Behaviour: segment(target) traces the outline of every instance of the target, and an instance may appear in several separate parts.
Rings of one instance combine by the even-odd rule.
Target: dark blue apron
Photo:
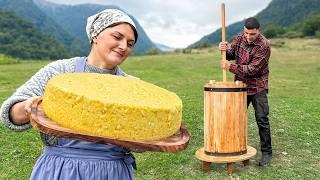
[[[42,134],[42,138],[46,144],[43,155],[39,159],[33,170],[31,177],[31,179],[37,179],[44,178],[40,175],[45,171],[44,169],[44,165],[49,166],[50,162],[45,157],[52,157],[66,158],[81,159],[81,161],[89,160],[93,160],[114,161],[122,161],[126,164],[127,168],[132,168],[136,169],[136,165],[134,157],[129,151],[121,147],[110,144],[101,144],[84,141],[81,141],[64,138],[59,138]],[[75,72],[84,72],[85,68],[86,61],[87,57],[81,57],[76,60],[76,65]],[[123,177],[118,173],[113,173],[118,175],[118,177],[113,177],[119,179],[125,178],[127,180],[129,175],[129,179],[133,179],[132,171],[128,173]],[[62,173],[58,179],[67,179],[65,173]],[[77,173],[73,176],[80,177]],[[101,177],[94,177],[94,179],[98,179]],[[61,162],[62,166],[66,162]],[[105,169],[105,171],[110,171],[110,169]],[[75,172],[73,169],[69,171]],[[53,167],[57,165],[52,164]],[[59,158],[59,162],[61,161]],[[110,172],[111,174],[114,172]]]

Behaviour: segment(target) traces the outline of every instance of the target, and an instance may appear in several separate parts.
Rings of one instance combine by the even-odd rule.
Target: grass
[[[270,118],[274,156],[272,165],[262,168],[256,165],[260,155],[257,127],[254,119],[252,106],[249,108],[248,129],[248,144],[258,149],[258,154],[252,158],[251,165],[246,168],[236,162],[232,176],[226,175],[226,164],[212,164],[209,172],[205,173],[200,170],[201,163],[195,156],[195,151],[203,146],[203,85],[210,80],[222,81],[222,75],[219,65],[220,55],[218,51],[202,54],[172,55],[131,57],[121,66],[125,71],[144,80],[165,88],[178,94],[183,102],[183,120],[192,136],[187,149],[178,153],[161,153],[149,152],[136,154],[138,169],[135,173],[136,179],[247,179],[317,179],[320,172],[320,137],[320,115],[320,92],[320,80],[319,76],[320,68],[319,58],[320,52],[320,40],[308,39],[296,39],[290,40],[278,39],[272,41],[281,45],[272,49],[272,55],[270,61],[270,90],[269,94]],[[12,132],[0,124],[0,179],[28,179],[35,161],[41,153],[43,146],[40,141],[37,131],[33,129],[23,132]],[[21,63],[12,65],[0,65],[0,102],[4,101],[13,91],[27,80],[40,68],[49,62],[21,61]],[[228,72],[228,79],[232,80],[232,75]]]

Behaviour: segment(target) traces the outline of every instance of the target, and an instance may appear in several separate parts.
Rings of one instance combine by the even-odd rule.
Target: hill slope
[[[0,0],[0,9],[7,11],[13,11],[19,16],[31,21],[39,28],[45,33],[53,37],[59,41],[62,42],[67,51],[69,56],[77,55],[86,53],[82,45],[84,43],[79,43],[80,40],[74,37],[58,25],[53,19],[49,17],[38,8],[32,0]]]
[[[268,6],[263,10],[255,16],[259,20],[261,24],[262,29],[270,24],[282,27],[287,27],[300,22],[304,20],[304,19],[308,17],[316,14],[320,14],[320,0],[310,0],[306,1],[302,0],[272,0]],[[197,48],[207,46],[221,41],[221,28],[210,34],[205,36],[198,41],[187,47],[192,48]],[[227,38],[229,39],[235,35],[243,29],[243,25],[244,21],[240,21],[230,25],[226,29]]]
[[[0,11],[0,53],[10,55],[10,56],[25,59],[56,59],[61,58],[67,56],[67,53],[64,48],[63,45],[53,38],[45,34],[36,27],[33,23],[22,18],[18,16],[13,12],[8,12]]]
[[[67,31],[67,32],[87,43],[88,41],[85,29],[87,18],[88,17],[104,9],[109,8],[119,8],[119,7],[111,5],[84,4],[76,5],[68,5],[56,4],[42,0],[33,0],[36,4],[47,16],[51,18]],[[135,18],[131,16],[136,25],[139,36],[138,41],[136,45],[133,53],[140,55],[152,48],[156,48],[156,45],[152,42],[143,29],[139,23]]]
[[[87,55],[90,49],[90,45],[87,39],[85,29],[87,17],[95,13],[108,7],[116,7],[114,6],[97,5],[89,4],[75,5],[73,6],[50,3],[44,0],[0,0],[0,10],[5,11],[14,11],[19,16],[34,23],[42,32],[62,43],[65,50],[65,58],[73,56],[82,56]],[[133,53],[139,55],[143,54],[152,48],[157,48],[157,46],[152,42],[143,29],[134,17],[132,17],[137,26],[139,37]]]

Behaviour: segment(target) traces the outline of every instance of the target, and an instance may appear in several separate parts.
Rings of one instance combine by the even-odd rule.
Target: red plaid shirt
[[[268,81],[269,69],[268,65],[269,63],[269,59],[271,52],[270,48],[271,48],[269,40],[264,37],[263,35],[259,34],[256,40],[251,43],[248,43],[245,37],[243,32],[237,35],[233,40],[227,51],[227,60],[235,60],[235,64],[231,64],[229,71],[235,74],[235,80],[242,81],[247,84],[248,88],[248,95],[252,95],[264,90],[268,91]]]

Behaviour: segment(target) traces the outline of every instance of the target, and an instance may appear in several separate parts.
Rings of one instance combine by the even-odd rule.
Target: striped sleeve
[[[41,69],[34,75],[25,83],[16,90],[11,97],[4,101],[1,107],[0,112],[0,118],[4,125],[13,130],[17,131],[21,131],[27,129],[31,127],[30,123],[22,125],[17,125],[11,122],[9,114],[11,107],[15,104],[26,100],[32,97],[37,96],[42,96],[44,92],[44,89],[49,79],[56,75],[60,73],[66,72],[70,72],[74,71],[75,66],[75,62],[74,58],[69,60],[59,60],[51,63]]]

